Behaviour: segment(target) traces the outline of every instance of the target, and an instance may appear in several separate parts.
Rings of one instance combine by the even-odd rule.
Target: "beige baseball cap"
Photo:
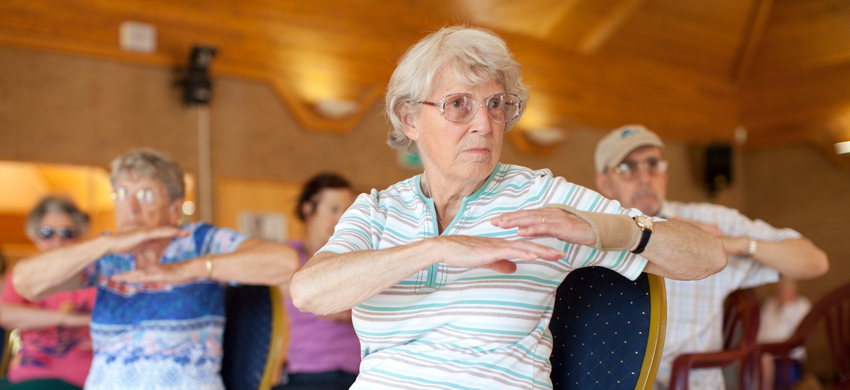
[[[614,130],[601,140],[596,147],[594,158],[596,171],[599,173],[605,173],[607,168],[620,163],[631,152],[641,146],[656,146],[663,149],[664,145],[660,138],[654,133],[642,125],[636,124],[623,126]]]

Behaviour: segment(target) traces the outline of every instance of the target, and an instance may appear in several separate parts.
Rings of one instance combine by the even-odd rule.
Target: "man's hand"
[[[521,236],[540,237],[553,237],[566,242],[589,246],[593,246],[596,242],[596,236],[590,224],[575,215],[558,208],[542,208],[544,209],[524,210],[506,213],[492,219],[491,224],[505,229],[518,228],[517,234]]]
[[[110,278],[114,281],[128,283],[150,283],[154,282],[178,284],[207,276],[203,257],[184,262],[167,264],[153,264],[143,268],[115,275]]]
[[[714,237],[719,238],[724,237],[724,236],[721,230],[717,225],[705,223],[687,219],[677,217],[672,219],[675,220],[680,221],[692,224],[707,232],[712,234]]]
[[[729,256],[741,256],[747,254],[748,241],[748,237],[732,237],[724,236],[720,228],[716,225],[696,221],[682,218],[672,218],[675,220],[688,223],[694,225],[718,238],[723,243],[725,252]]]

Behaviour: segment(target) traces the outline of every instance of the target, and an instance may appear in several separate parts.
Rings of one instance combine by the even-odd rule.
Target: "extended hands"
[[[164,239],[186,236],[190,234],[175,227],[168,226],[149,229],[144,229],[112,236],[113,241],[109,253],[130,253],[136,255],[138,264],[140,258],[151,257],[154,263],[145,267],[113,276],[112,280],[120,282],[132,283],[147,282],[180,283],[195,279],[204,274],[196,270],[200,262],[192,261],[170,264],[157,264],[158,259],[167,243]]]
[[[596,242],[596,236],[590,224],[575,215],[556,208],[542,208],[544,209],[523,210],[507,213],[492,219],[491,224],[505,229],[518,228],[517,234],[521,236],[536,237],[553,237],[563,241],[592,247]]]
[[[680,221],[692,224],[709,233],[720,240],[723,244],[725,253],[729,256],[739,256],[746,255],[749,239],[746,237],[734,237],[724,236],[721,229],[717,225],[676,217],[674,220]]]
[[[512,241],[496,238],[469,236],[454,236],[450,235],[435,238],[440,244],[438,253],[445,264],[454,266],[474,268],[478,267],[491,269],[503,273],[513,273],[516,269],[516,264],[506,259],[515,258],[523,260],[529,260],[541,259],[551,261],[555,261],[564,257],[564,252],[534,243],[523,241]]]

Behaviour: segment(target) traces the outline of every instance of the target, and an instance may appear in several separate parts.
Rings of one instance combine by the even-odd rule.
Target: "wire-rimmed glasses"
[[[489,117],[496,122],[501,123],[506,123],[516,118],[520,113],[522,106],[522,100],[518,95],[510,93],[499,93],[489,97],[482,104],[476,105],[474,102],[474,95],[467,93],[455,93],[446,96],[438,102],[418,101],[417,103],[430,105],[439,109],[442,116],[449,121],[455,123],[465,123],[471,120],[477,112],[480,107],[486,106]]]
[[[666,172],[669,162],[665,160],[659,160],[652,158],[640,163],[632,161],[624,162],[611,169],[625,180],[631,180],[637,177],[640,170],[646,169],[649,175],[654,176]]]

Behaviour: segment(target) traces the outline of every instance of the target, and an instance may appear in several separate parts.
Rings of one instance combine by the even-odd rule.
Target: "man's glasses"
[[[496,122],[501,123],[507,123],[514,119],[519,115],[522,105],[522,101],[518,95],[507,93],[500,93],[487,98],[483,104],[476,105],[474,102],[474,95],[467,93],[458,93],[448,95],[438,102],[419,101],[417,103],[430,105],[438,108],[443,116],[449,121],[455,123],[465,123],[471,120],[477,112],[480,107],[485,106],[487,110],[489,117]]]
[[[121,203],[127,202],[132,195],[141,205],[153,205],[159,197],[159,194],[155,191],[151,189],[140,189],[132,194],[124,187],[119,187],[111,196],[114,201]]]
[[[638,163],[631,161],[622,163],[611,169],[625,180],[631,180],[635,178],[639,175],[639,171],[645,169],[650,176],[654,176],[658,174],[666,172],[669,162],[665,160],[650,159],[642,163]]]
[[[48,226],[44,226],[39,228],[37,232],[37,236],[42,239],[49,239],[56,235],[63,239],[71,239],[77,237],[77,232],[75,229],[62,227],[55,228]]]

